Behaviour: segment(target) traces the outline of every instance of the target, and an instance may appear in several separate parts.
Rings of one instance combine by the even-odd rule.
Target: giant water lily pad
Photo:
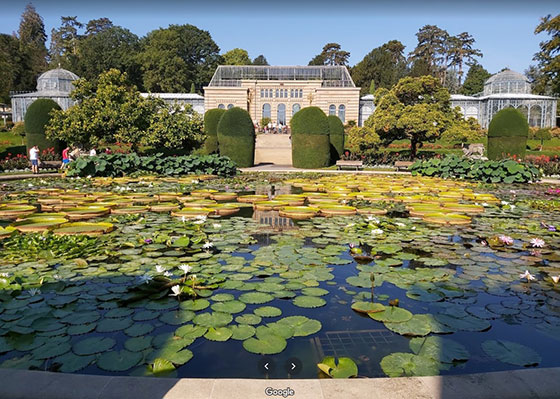
[[[425,336],[431,332],[431,325],[430,318],[426,315],[418,314],[414,314],[411,319],[403,322],[384,322],[385,326],[390,330],[399,334],[407,336]]]
[[[502,362],[519,366],[535,366],[539,364],[541,360],[541,356],[531,348],[514,342],[503,340],[488,340],[481,344],[482,348],[487,355],[497,360]]]
[[[428,376],[437,375],[439,374],[439,362],[429,357],[417,355],[409,353],[401,353],[397,352],[384,357],[381,361],[381,367],[384,373],[390,377]]]
[[[410,320],[412,317],[412,313],[405,309],[400,308],[395,306],[391,306],[386,308],[382,312],[368,313],[371,318],[378,321],[394,323],[404,322]]]
[[[323,299],[319,297],[313,296],[298,296],[293,300],[293,304],[296,306],[304,308],[315,308],[320,307],[326,305],[326,301]]]
[[[284,325],[293,329],[293,336],[306,336],[311,335],[319,331],[322,327],[321,323],[317,320],[312,319],[302,316],[291,316],[278,320],[277,325]]]
[[[359,301],[357,302],[352,303],[351,308],[355,311],[361,313],[372,313],[381,312],[385,310],[386,308],[383,304],[371,302]]]

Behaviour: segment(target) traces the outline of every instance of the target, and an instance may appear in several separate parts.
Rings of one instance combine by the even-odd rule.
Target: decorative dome
[[[527,77],[517,72],[507,69],[490,77],[484,84],[484,95],[487,95],[503,93],[514,93],[531,94],[531,86]]]
[[[50,70],[40,75],[37,81],[37,91],[57,91],[61,92],[70,93],[73,89],[72,81],[79,79],[77,75],[67,70],[60,68]]]

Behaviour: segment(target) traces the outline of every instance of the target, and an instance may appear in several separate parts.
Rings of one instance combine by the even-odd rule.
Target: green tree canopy
[[[167,28],[163,28],[152,31],[142,40],[142,49],[138,56],[141,67],[144,88],[152,92],[184,92],[189,90],[192,81],[200,88],[209,82],[214,71],[221,60],[219,53],[219,48],[213,40],[208,32],[189,24],[185,25],[171,25]]]
[[[441,86],[436,78],[429,76],[424,76],[419,78],[407,77],[402,79],[390,90],[383,95],[379,94],[376,109],[367,124],[372,126],[384,144],[401,139],[409,139],[411,143],[411,157],[415,158],[418,146],[427,141],[432,142],[439,138],[443,131],[448,128],[453,121],[454,115],[450,107],[450,96],[448,90]]]
[[[239,48],[235,48],[223,54],[223,65],[251,65],[251,59],[250,59],[247,51],[243,49]]]
[[[74,70],[77,62],[79,41],[81,37],[78,30],[83,28],[83,24],[77,20],[77,16],[63,16],[61,19],[61,27],[58,29],[52,29],[51,33],[50,56],[52,66],[60,66],[67,69]]]
[[[412,62],[416,62],[422,60],[422,64],[428,69],[428,74],[441,79],[442,64],[447,69],[446,60],[447,54],[446,49],[449,36],[448,32],[434,25],[425,25],[416,33],[418,43],[415,49],[409,54],[409,58]]]
[[[543,88],[548,88],[548,90],[544,89],[542,91],[548,91],[555,94],[560,94],[560,14],[553,17],[550,14],[540,19],[542,20],[535,30],[535,34],[546,33],[551,37],[547,40],[540,42],[540,51],[535,54],[534,58],[538,63],[538,67],[541,69],[542,73],[539,79],[538,85]]]
[[[383,87],[390,88],[406,75],[407,71],[406,60],[403,53],[405,46],[400,42],[396,40],[392,40],[374,49],[369,53],[357,64],[351,69],[352,77],[356,85],[361,87],[361,95],[368,94],[368,87],[371,87],[372,81],[375,87],[379,88]]]
[[[104,18],[94,19],[90,20],[86,25],[85,30],[86,28],[85,35],[87,36],[100,33],[113,27],[113,22],[109,18],[103,17]]]
[[[14,36],[4,34],[0,34],[0,103],[10,103],[9,91],[16,90],[20,83],[22,71],[21,64],[21,54],[19,50],[19,40]]]
[[[336,43],[327,43],[323,48],[321,53],[314,57],[309,63],[309,65],[347,65],[350,54],[349,52],[342,50],[340,44]]]
[[[481,64],[475,63],[470,67],[465,80],[461,89],[461,94],[468,95],[473,95],[482,92],[484,87],[484,83],[491,75]]]
[[[252,63],[254,65],[264,66],[268,66],[269,64],[266,58],[261,54],[254,59]]]
[[[36,85],[36,77],[41,73],[45,71],[47,67],[47,51],[45,43],[47,38],[42,17],[36,11],[33,5],[28,3],[21,17],[18,33],[21,69],[20,73],[21,79],[16,90],[33,90]]]

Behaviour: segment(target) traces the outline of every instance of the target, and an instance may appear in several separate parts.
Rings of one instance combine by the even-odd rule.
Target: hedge
[[[208,110],[204,115],[204,131],[207,136],[205,143],[205,150],[206,154],[218,153],[219,149],[218,148],[217,130],[219,122],[226,110],[217,108]]]
[[[61,110],[60,106],[54,101],[50,99],[37,99],[29,106],[24,117],[25,129],[27,141],[27,152],[31,148],[36,145],[42,150],[47,148],[54,147],[56,153],[60,152],[62,145],[59,141],[52,141],[47,139],[45,135],[45,126],[51,118],[50,113],[52,109]]]
[[[103,154],[92,157],[81,157],[69,164],[67,176],[116,177],[130,175],[152,174],[168,176],[191,174],[212,174],[222,176],[230,176],[235,175],[237,171],[235,165],[230,159],[216,155],[194,156],[196,155],[164,157],[162,153],[150,156],[140,156],[134,152],[129,154]]]
[[[344,150],[344,143],[345,139],[344,134],[344,126],[339,117],[333,115],[329,115],[328,117],[330,146],[331,156],[331,163],[335,163],[336,161],[340,159],[343,154]]]
[[[513,108],[505,108],[495,115],[490,123],[488,131],[488,144],[487,155],[489,159],[496,160],[510,157],[514,155],[521,158],[525,155],[527,141],[529,130],[528,124],[525,116],[520,112]]]
[[[328,118],[320,108],[316,107],[306,107],[297,112],[292,118],[290,122],[291,127],[292,153],[292,163],[294,167],[303,168],[320,168],[328,166],[331,158]]]
[[[238,167],[249,167],[254,166],[255,140],[255,132],[253,122],[248,112],[238,107],[233,107],[225,112],[219,121],[217,130],[218,134],[218,143],[220,155],[229,157]]]

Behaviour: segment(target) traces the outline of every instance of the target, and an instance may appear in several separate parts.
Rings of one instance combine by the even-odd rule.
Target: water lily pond
[[[560,204],[545,186],[485,185],[424,178],[341,175],[258,175],[221,179],[203,176],[177,178],[61,179],[24,180],[3,185],[0,208],[0,367],[92,374],[195,377],[310,378],[456,374],[560,365],[560,232]],[[277,367],[270,375],[263,375],[257,364],[264,355],[273,359]],[[303,363],[300,373],[290,377],[283,364],[295,357]]]

